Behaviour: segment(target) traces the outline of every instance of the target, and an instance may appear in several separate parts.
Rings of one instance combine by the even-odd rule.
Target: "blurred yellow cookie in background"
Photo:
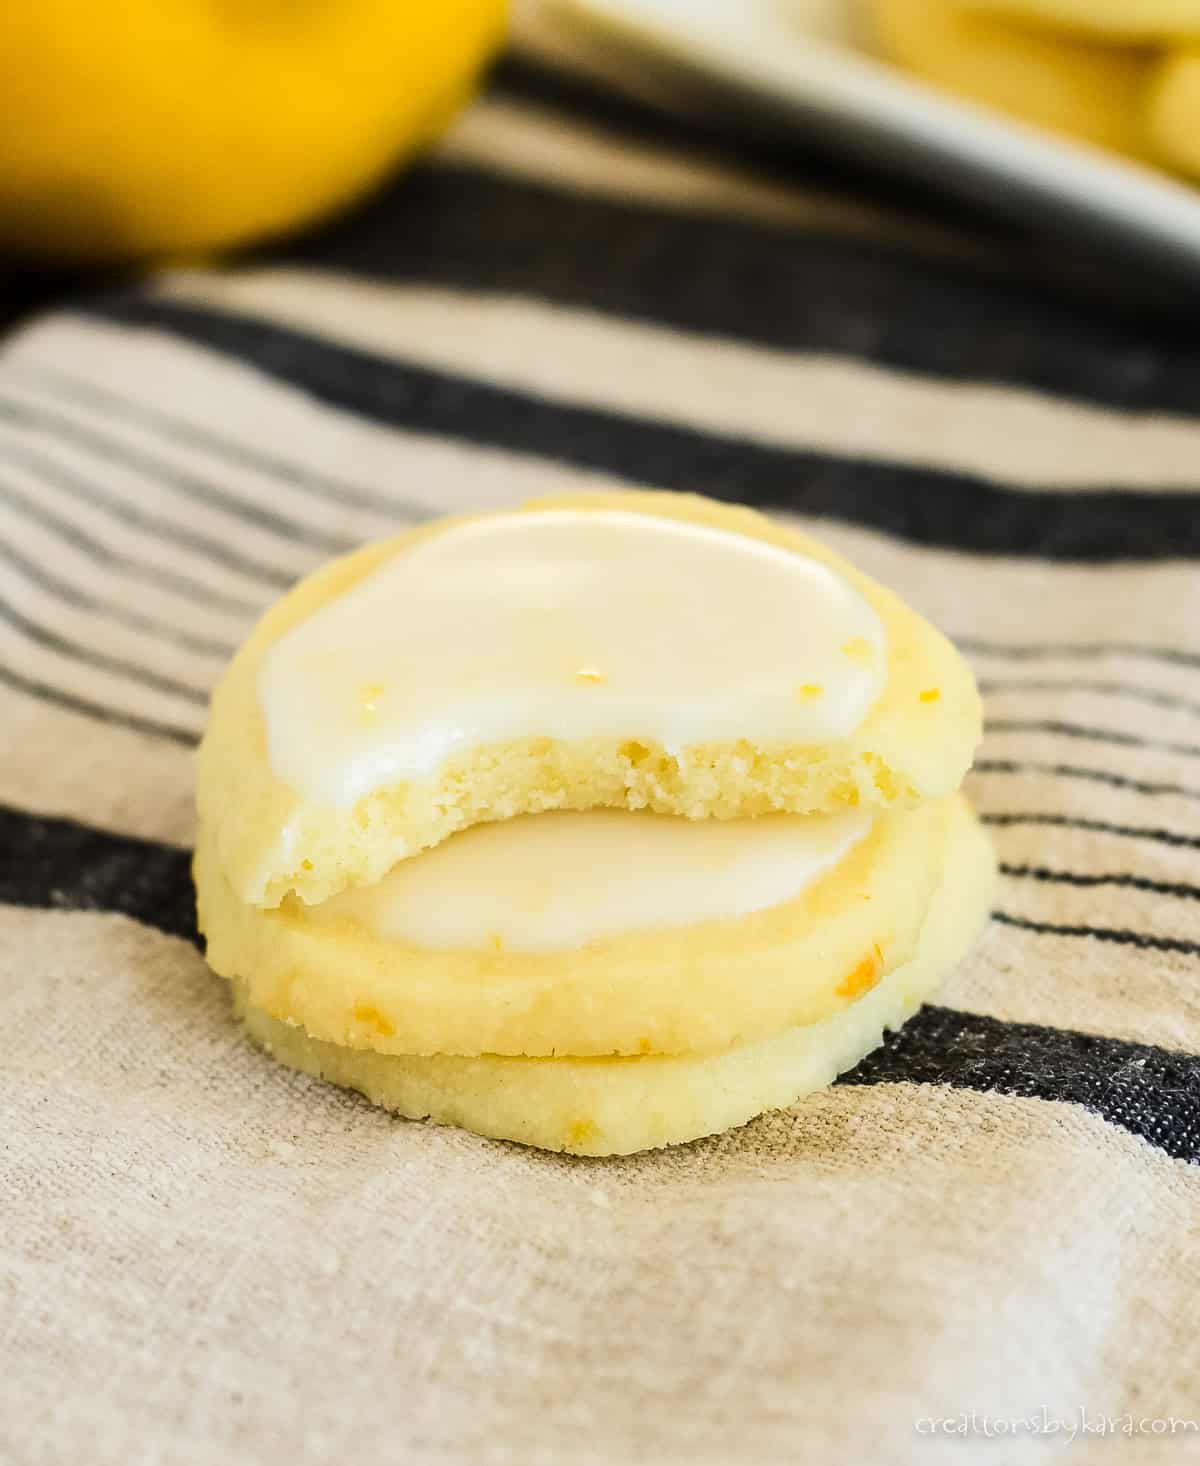
[[[1054,35],[982,13],[965,4],[934,0],[869,0],[876,48],[888,59],[939,86],[1047,130],[1134,157],[1146,157],[1148,149],[1144,133],[1145,104],[1155,64],[1153,53],[1129,47],[1110,47],[1065,35]]]
[[[321,0],[300,4],[274,0],[129,0],[101,8],[75,0],[5,0],[0,31],[0,250],[64,260],[120,259],[206,251],[280,233],[352,201],[395,163],[431,140],[464,101],[485,61],[502,40],[505,0]]]
[[[1038,26],[1108,41],[1126,43],[1149,43],[1200,36],[1200,0],[1128,0],[961,0],[965,8]]]
[[[1147,133],[1157,154],[1164,163],[1181,171],[1200,176],[1200,48],[1169,53],[1156,70],[1149,99],[1146,123]]]

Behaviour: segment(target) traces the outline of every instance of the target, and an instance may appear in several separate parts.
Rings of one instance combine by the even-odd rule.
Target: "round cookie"
[[[292,891],[313,903],[349,886],[374,884],[396,863],[475,823],[550,809],[641,808],[692,818],[837,811],[849,807],[902,808],[953,792],[969,764],[982,729],[979,700],[970,671],[949,642],[897,599],[816,541],[754,512],[686,495],[629,492],[556,496],[511,515],[440,521],[334,562],[295,588],[262,620],[217,687],[199,757],[198,802],[202,836],[239,901],[274,908]],[[418,565],[438,548],[435,538],[523,514],[560,515],[649,516],[651,524],[682,526],[791,565],[802,565],[838,588],[877,626],[886,655],[877,692],[849,731],[830,737],[755,741],[753,726],[741,731],[731,711],[722,737],[669,746],[633,721],[623,732],[564,738],[536,735],[466,743],[418,775],[390,776],[393,750],[374,751],[375,785],[348,801],[307,793],[277,771],[263,706],[263,682],[275,697],[280,665],[321,617],[372,588],[372,576],[405,572],[406,556]],[[862,680],[878,671],[868,639],[858,635],[838,646],[841,676]],[[478,708],[521,703],[522,692],[498,665]],[[720,695],[758,696],[754,685],[732,678],[697,695],[712,726]],[[797,661],[796,708],[811,697],[818,706],[824,686],[806,681]],[[339,659],[328,647],[311,663],[323,678]],[[362,716],[375,717],[375,684],[362,685]],[[617,575],[609,588],[614,607],[632,592]],[[296,716],[291,744],[303,754],[305,718]],[[603,676],[579,663],[576,678],[603,684]],[[600,711],[614,690],[597,684],[594,705]],[[742,598],[713,595],[713,607],[738,607]],[[545,606],[548,635],[561,608],[552,601]],[[423,708],[427,688],[401,689]],[[672,706],[686,724],[689,707],[685,697]],[[811,629],[795,622],[797,649]],[[703,658],[707,638],[699,636],[694,655]],[[650,585],[647,617],[656,609]],[[314,723],[324,710],[312,702]],[[762,630],[778,638],[778,624]]]
[[[953,0],[870,0],[870,17],[879,51],[888,59],[943,88],[1051,132],[1134,157],[1147,157],[1148,150],[1143,125],[1143,112],[1155,61],[1151,54],[1137,49],[1106,46],[1073,36],[1048,34]]]
[[[1200,48],[1180,50],[1166,56],[1155,73],[1147,112],[1146,127],[1152,145],[1161,161],[1177,170],[1200,177]]]
[[[962,0],[964,8],[1020,22],[1031,26],[1068,32],[1113,44],[1149,44],[1175,39],[1200,38],[1200,0],[1086,0]]]
[[[202,828],[195,856],[199,925],[208,942],[207,961],[220,975],[245,982],[250,1005],[289,1025],[302,1026],[312,1039],[389,1054],[606,1056],[714,1051],[791,1026],[817,1022],[845,1008],[915,953],[926,914],[942,874],[956,799],[952,796],[877,818],[846,854],[791,898],[745,914],[662,929],[625,931],[556,950],[434,947],[386,936],[350,916],[331,918],[290,896],[280,908],[262,909],[241,902],[223,875],[212,834]],[[498,873],[505,869],[505,842],[519,837],[519,820],[461,833],[455,841],[484,841]],[[655,816],[597,812],[589,817],[639,822]],[[452,843],[402,866],[454,855]],[[703,844],[716,822],[685,827]]]
[[[584,1156],[625,1154],[699,1138],[742,1123],[765,1110],[784,1107],[831,1082],[880,1044],[884,1030],[903,1024],[966,953],[987,916],[994,880],[994,862],[989,843],[963,799],[954,800],[945,876],[929,910],[916,955],[847,1008],[832,1017],[706,1056],[603,1058],[413,1057],[346,1048],[311,1038],[303,1028],[282,1023],[248,1001],[245,983],[233,983],[233,1004],[249,1035],[283,1064],[362,1092],[372,1102],[406,1117],[456,1125],[487,1136]]]

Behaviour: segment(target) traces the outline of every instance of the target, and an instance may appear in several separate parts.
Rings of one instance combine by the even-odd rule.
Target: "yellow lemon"
[[[279,233],[343,205],[432,138],[460,104],[503,35],[505,0],[128,0],[100,7],[82,0],[4,0],[0,37],[0,250],[72,260],[115,259],[208,251]]]

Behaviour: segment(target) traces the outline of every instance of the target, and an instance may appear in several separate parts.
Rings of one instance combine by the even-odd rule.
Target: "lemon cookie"
[[[813,539],[748,510],[683,495],[632,492],[554,497],[508,513],[439,521],[334,562],[298,586],[262,620],[216,690],[199,760],[198,803],[203,837],[238,902],[274,907],[290,893],[316,903],[349,886],[375,884],[396,863],[475,823],[553,809],[625,808],[698,818],[905,808],[956,789],[980,735],[980,703],[970,672],[949,642],[896,598]]]
[[[913,955],[944,864],[953,800],[945,799],[884,816],[772,816],[730,822],[696,821],[621,811],[543,814],[475,827],[396,867],[383,882],[312,907],[290,896],[279,909],[257,908],[240,901],[221,873],[214,844],[203,832],[195,856],[200,920],[213,970],[246,983],[252,1005],[320,1040],[392,1054],[606,1055],[714,1050],[836,1013]]]
[[[817,1023],[792,1028],[715,1054],[618,1058],[409,1057],[314,1040],[302,1027],[282,1022],[248,1000],[246,983],[233,983],[234,1006],[249,1035],[284,1064],[362,1092],[371,1101],[404,1116],[463,1126],[480,1134],[583,1155],[623,1154],[693,1139],[738,1125],[767,1109],[783,1107],[830,1082],[880,1044],[884,1030],[902,1025],[965,954],[989,911],[995,868],[989,844],[963,800],[953,802],[945,874],[934,898],[914,956],[845,1009]]]

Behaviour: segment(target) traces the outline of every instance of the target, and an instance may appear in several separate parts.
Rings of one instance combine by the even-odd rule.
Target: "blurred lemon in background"
[[[205,252],[279,233],[348,203],[394,164],[430,141],[464,101],[504,31],[505,0],[129,0],[103,7],[86,0],[3,0],[0,39],[0,250],[60,260],[85,261]]]

